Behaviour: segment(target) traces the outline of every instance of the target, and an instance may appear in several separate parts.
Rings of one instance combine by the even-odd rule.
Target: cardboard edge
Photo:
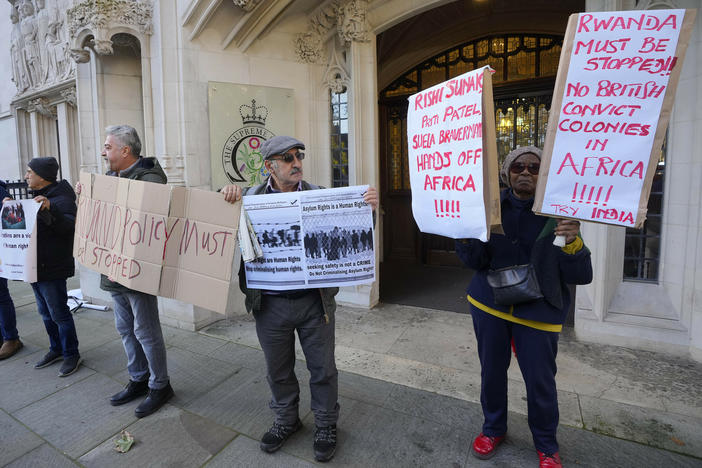
[[[485,215],[488,240],[491,233],[503,233],[501,222],[501,212],[499,188],[499,179],[498,156],[496,141],[496,130],[492,80],[492,72],[488,69],[484,69],[483,74],[482,104],[483,146],[483,197],[485,208]]]
[[[543,148],[539,176],[537,183],[534,204],[532,209],[534,213],[552,217],[556,217],[552,214],[548,213],[542,213],[543,204],[550,167],[557,129],[569,68],[571,55],[577,23],[580,13],[570,15],[559,60],[559,65],[547,127],[547,131]]]

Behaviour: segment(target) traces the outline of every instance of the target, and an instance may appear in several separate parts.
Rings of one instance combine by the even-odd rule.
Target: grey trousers
[[[166,350],[159,319],[157,297],[152,295],[133,290],[127,292],[112,292],[112,297],[114,301],[115,325],[121,336],[123,345],[128,359],[127,368],[131,380],[140,382],[145,380],[150,373],[149,387],[153,389],[162,389],[170,382],[167,371]]]
[[[329,323],[325,323],[323,309],[320,295],[315,291],[301,298],[293,299],[263,294],[261,310],[254,314],[258,338],[264,352],[267,366],[267,378],[272,394],[270,405],[275,414],[275,421],[280,424],[293,425],[298,418],[299,384],[294,371],[295,361],[294,334],[296,330],[310,373],[311,407],[317,427],[322,427],[336,424],[339,412],[338,397],[338,374],[334,359],[335,329],[334,317],[330,317]]]

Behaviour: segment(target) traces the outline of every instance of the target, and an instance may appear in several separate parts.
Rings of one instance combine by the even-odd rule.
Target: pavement
[[[301,415],[305,428],[291,437],[280,451],[269,455],[259,450],[258,440],[272,422],[264,363],[251,316],[239,316],[213,324],[197,333],[164,326],[171,380],[176,396],[158,412],[139,421],[133,413],[138,401],[119,407],[110,406],[107,399],[127,383],[126,358],[110,312],[80,310],[74,314],[84,363],[78,372],[66,378],[58,378],[58,364],[37,371],[32,366],[46,351],[48,341],[29,286],[11,281],[11,292],[17,308],[18,329],[25,346],[15,357],[0,362],[0,467],[139,467],[143,466],[214,467],[302,467],[315,465],[312,448],[314,425],[309,406],[308,374],[301,353],[296,367],[301,386]],[[479,402],[479,369],[470,316],[431,309],[386,304],[370,310],[340,307],[337,316],[337,365],[340,370],[340,396],[339,445],[331,466],[374,467],[446,466],[451,467],[512,467],[539,466],[526,421],[525,391],[516,363],[510,370],[510,412],[508,439],[491,461],[481,461],[470,455],[470,444],[483,422]],[[683,357],[578,342],[566,330],[560,339],[558,381],[561,421],[558,434],[564,465],[588,467],[702,467],[702,365]],[[122,455],[112,448],[122,429],[131,433],[136,441],[130,451]],[[68,288],[78,287],[74,278]]]

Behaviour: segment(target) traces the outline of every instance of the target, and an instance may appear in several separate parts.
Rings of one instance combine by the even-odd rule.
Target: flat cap
[[[265,160],[275,155],[282,154],[293,148],[305,149],[305,144],[295,138],[288,136],[277,136],[265,141],[261,146],[261,154]]]

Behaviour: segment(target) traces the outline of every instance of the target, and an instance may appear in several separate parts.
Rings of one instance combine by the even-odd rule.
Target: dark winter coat
[[[49,201],[49,210],[39,210],[37,217],[37,281],[44,281],[69,278],[75,274],[75,268],[73,256],[73,242],[77,209],[75,192],[70,184],[64,180],[50,184],[42,189],[33,191],[34,197],[44,195]]]
[[[136,163],[131,167],[119,173],[112,171],[108,171],[105,175],[113,176],[117,176],[130,179],[163,184],[167,183],[167,177],[156,158],[152,157],[139,157]],[[112,282],[105,275],[101,275],[100,288],[106,291],[123,292],[129,291],[129,289],[116,282]]]
[[[501,195],[501,218],[505,234],[492,234],[487,244],[475,238],[456,242],[456,251],[463,264],[477,271],[467,289],[468,296],[488,307],[508,314],[511,306],[502,306],[494,304],[494,294],[486,279],[489,270],[530,263],[534,266],[544,299],[513,306],[513,317],[553,324],[564,324],[570,305],[571,299],[567,284],[589,284],[592,279],[592,269],[590,251],[585,247],[573,254],[566,253],[559,247],[553,246],[555,219],[537,215],[532,210],[533,200],[520,200],[513,195],[511,189],[505,189]]]
[[[0,203],[2,203],[2,200],[7,197],[12,197],[7,189],[6,181],[0,180]]]

